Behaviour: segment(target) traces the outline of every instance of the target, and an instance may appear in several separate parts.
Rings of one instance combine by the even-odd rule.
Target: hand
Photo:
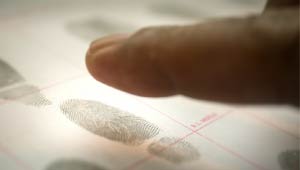
[[[181,94],[201,99],[212,100],[223,102],[246,103],[259,103],[264,104],[269,103],[292,104],[299,105],[299,0],[274,0],[268,2],[265,10],[262,14],[239,18],[230,18],[214,20],[199,24],[183,26],[166,26],[145,28],[130,36],[126,35],[115,35],[102,38],[97,40],[92,43],[87,53],[86,62],[89,72],[98,80],[109,85],[134,94],[145,96],[167,96],[177,94]]]

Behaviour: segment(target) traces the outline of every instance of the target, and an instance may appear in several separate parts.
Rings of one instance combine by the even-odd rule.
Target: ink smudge
[[[60,107],[61,111],[65,114],[66,117],[80,126],[93,133],[111,140],[123,143],[129,145],[138,145],[142,144],[145,140],[149,139],[155,136],[159,133],[159,128],[153,124],[128,112],[120,110],[116,108],[95,101],[76,99],[71,99],[62,103]]]
[[[148,146],[148,152],[160,158],[164,159],[173,163],[182,163],[188,161],[192,161],[197,159],[200,157],[200,153],[198,151],[194,146],[189,143],[185,141],[181,141],[177,138],[164,137],[159,140],[152,143]]]
[[[19,83],[24,81],[23,77],[15,70],[9,65],[0,59],[0,88],[6,87],[14,84]]]
[[[50,164],[46,167],[46,170],[107,170],[107,169],[90,162],[85,161],[81,160],[74,159],[71,159],[67,160],[59,160],[54,162]]]
[[[23,77],[14,69],[8,64],[0,59],[0,99],[9,100],[14,100],[22,103],[28,105],[36,106],[37,107],[41,106],[50,105],[51,103],[44,95],[40,93],[40,90],[36,87],[32,85],[28,85]]]
[[[278,157],[278,161],[282,170],[299,170],[299,163],[300,159],[299,154],[299,150],[287,150],[287,151],[280,153]]]

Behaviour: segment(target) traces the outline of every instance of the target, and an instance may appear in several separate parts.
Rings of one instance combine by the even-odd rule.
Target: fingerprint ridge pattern
[[[129,145],[140,145],[145,141],[157,135],[160,131],[158,127],[151,123],[141,118],[136,116],[131,113],[115,108],[96,101],[77,99],[70,99],[63,102],[60,106],[62,113],[69,119],[80,126],[93,133],[111,140],[120,142]]]
[[[197,149],[193,145],[186,141],[179,141],[179,139],[171,137],[163,137],[157,141],[153,142],[149,145],[147,149],[149,153],[158,157],[166,160],[173,163],[181,163],[198,159],[200,156],[200,154]]]

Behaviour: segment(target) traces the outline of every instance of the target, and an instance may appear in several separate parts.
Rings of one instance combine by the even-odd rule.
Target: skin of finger
[[[243,35],[244,25],[239,22],[229,20],[225,22],[216,22],[203,25],[180,28],[170,28],[169,32],[175,31],[162,39],[164,33],[155,33],[160,34],[159,39],[163,42],[168,42],[169,48],[163,48],[155,55],[158,61],[159,68],[163,68],[164,72],[175,86],[178,93],[198,98],[221,101],[238,102],[245,100],[254,100],[257,96],[250,96],[249,94],[263,93],[270,98],[276,98],[271,91],[266,94],[267,87],[268,85],[264,83],[272,81],[264,81],[267,77],[258,76],[262,70],[259,70],[263,64],[256,60],[253,56],[259,56],[259,50],[255,48],[250,37],[246,37],[241,41],[237,41],[236,36]],[[178,35],[182,35],[179,41],[176,41]],[[160,47],[155,47],[150,51],[154,51]],[[260,89],[254,88],[258,86],[262,87]],[[143,33],[147,35],[152,33]],[[171,39],[174,41],[167,41]]]
[[[164,83],[164,79],[165,79],[156,67],[156,66],[146,61],[141,57],[142,60],[135,59],[131,59],[124,56],[120,53],[120,42],[115,44],[101,49],[94,53],[87,55],[86,60],[86,64],[89,71],[93,77],[97,80],[114,87],[131,93],[139,95],[153,96],[165,96],[175,94],[172,89],[168,83]],[[154,86],[158,86],[158,88],[153,88]]]
[[[135,94],[149,96],[170,95],[176,93],[184,94],[190,96],[205,99],[232,102],[287,102],[288,98],[285,93],[286,88],[296,89],[293,87],[289,87],[291,83],[281,83],[290,81],[285,79],[287,72],[282,65],[287,60],[282,57],[286,49],[294,43],[295,31],[289,27],[285,30],[272,28],[274,21],[268,21],[275,16],[264,16],[262,17],[251,17],[247,19],[233,19],[210,22],[205,24],[182,27],[165,27],[144,29],[135,34],[117,48],[114,47],[113,54],[106,53],[104,56],[102,51],[97,55],[99,60],[94,62],[98,66],[94,75],[99,80],[121,89]],[[105,75],[103,69],[106,65],[108,71],[116,65],[119,71],[110,71],[110,78],[103,78]],[[275,12],[275,14],[269,13],[268,15],[281,15]],[[288,84],[286,87],[281,84]],[[285,17],[279,21],[284,21]],[[101,57],[106,56],[105,60]]]
[[[104,48],[104,47],[112,45],[128,38],[129,35],[127,34],[115,34],[117,35],[112,35],[103,37],[96,40],[91,43],[88,51],[91,53],[93,53],[93,52],[98,50],[99,49]]]
[[[145,58],[157,58],[159,66],[175,86],[177,92],[190,96],[199,98],[227,101],[239,102],[243,101],[250,102],[278,102],[283,94],[280,94],[283,90],[273,86],[281,82],[280,78],[285,76],[281,66],[282,61],[274,47],[283,48],[284,44],[269,43],[269,40],[277,33],[276,30],[260,38],[256,38],[258,34],[264,34],[271,30],[263,17],[261,21],[255,17],[242,20],[238,19],[234,20],[219,21],[197,26],[185,27],[174,27],[154,29],[146,29],[138,33],[131,44],[129,49],[145,48],[151,51],[160,51],[155,54],[149,55]],[[289,36],[285,35],[274,40],[274,42],[286,42],[296,35]],[[166,42],[167,47],[163,48],[156,42]],[[148,47],[139,47],[146,43]],[[178,35],[181,36],[179,42],[178,39]],[[158,36],[160,40],[155,40]],[[128,56],[135,56],[130,54]]]
[[[299,0],[268,0],[267,5],[266,3],[266,8],[264,9],[269,10],[275,8],[284,8],[292,6],[299,6]]]

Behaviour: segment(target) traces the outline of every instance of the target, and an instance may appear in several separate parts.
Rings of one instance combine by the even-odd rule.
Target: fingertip
[[[97,48],[95,51],[91,52],[88,51],[86,57],[86,64],[87,68],[90,73],[96,80],[118,89],[137,95],[144,96],[149,96],[153,97],[173,95],[174,93],[172,86],[166,77],[158,70],[157,71],[157,66],[148,59],[147,56],[140,56],[138,50],[133,46],[124,46],[124,42],[120,43],[115,43],[111,45],[106,46],[102,48]],[[126,52],[129,48],[135,52],[130,54],[130,55]]]
[[[108,35],[101,38],[95,40],[91,42],[88,52],[91,53],[97,51],[99,49],[104,48],[108,46],[112,45],[116,43],[118,43],[128,38],[129,36],[129,34],[125,34],[125,33],[123,34],[118,34]]]
[[[116,68],[119,62],[115,55],[117,48],[118,45],[112,45],[104,48],[100,49],[93,53],[89,53],[86,57],[86,65],[89,72],[95,79],[104,83],[109,84],[113,83],[113,80],[116,76],[117,71],[118,72],[117,68]]]
[[[103,56],[109,56],[110,51],[114,48],[114,45],[119,44],[128,38],[129,34],[127,34],[123,33],[125,34],[120,34],[108,35],[98,39],[92,41],[86,53],[86,55],[85,60],[88,71],[93,75],[91,76],[97,76],[96,71],[99,63],[97,63],[97,59],[98,60]]]

